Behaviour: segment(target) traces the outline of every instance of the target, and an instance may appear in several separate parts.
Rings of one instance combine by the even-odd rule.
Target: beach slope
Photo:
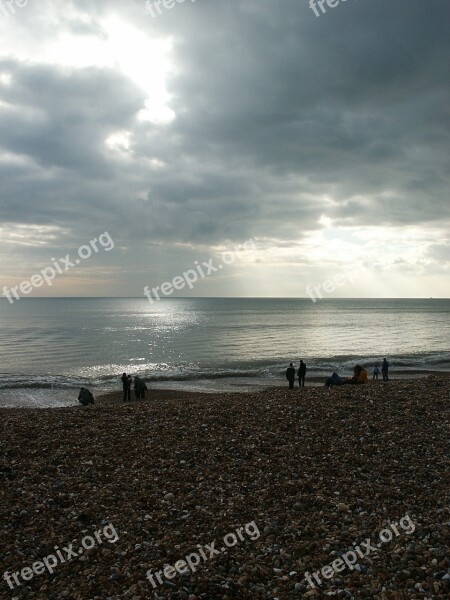
[[[180,599],[260,598],[275,599],[336,597],[388,599],[447,598],[449,590],[447,549],[449,540],[448,481],[448,418],[450,378],[434,377],[416,381],[332,388],[274,389],[252,394],[182,395],[128,403],[104,402],[94,406],[46,410],[8,409],[1,410],[0,464],[1,572],[19,573],[20,586],[0,580],[0,598],[37,599],[175,598]],[[23,569],[51,555],[57,556],[56,545],[66,560],[24,581]],[[119,538],[99,540],[93,533],[111,525]],[[181,569],[181,560],[196,552],[200,564]],[[89,550],[80,543],[88,537],[95,542]],[[161,574],[152,580],[146,578],[147,571]],[[63,554],[71,543],[75,554]]]

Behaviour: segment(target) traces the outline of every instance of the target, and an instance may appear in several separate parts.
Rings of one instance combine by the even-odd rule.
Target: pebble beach
[[[95,406],[48,409],[2,409],[0,445],[0,558],[1,568],[0,598],[86,600],[164,598],[192,600],[209,599],[373,598],[380,600],[449,598],[449,468],[448,420],[450,377],[442,375],[411,381],[371,382],[368,386],[308,387],[291,391],[284,387],[255,392],[213,395],[150,391],[145,401],[121,402],[119,393],[97,400]],[[24,581],[9,586],[3,573],[17,573],[72,543],[78,555]],[[107,526],[113,526],[118,539],[102,539],[89,549],[80,548],[80,540]],[[331,575],[325,568],[356,548],[366,548],[369,539],[371,551],[356,553],[356,559]],[[202,549],[204,556],[194,570],[163,569]],[[225,548],[223,540],[233,531],[237,542]],[[380,532],[390,529],[392,539],[380,541]],[[211,556],[204,549],[214,542],[218,551]],[[156,576],[150,581],[146,574],[160,572],[161,584]],[[244,527],[252,522],[251,536]],[[407,515],[410,527],[402,528]]]

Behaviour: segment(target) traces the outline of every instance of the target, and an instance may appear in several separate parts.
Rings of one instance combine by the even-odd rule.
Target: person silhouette
[[[299,382],[299,387],[304,387],[305,385],[306,368],[306,364],[301,359],[300,362],[299,368],[297,373]]]
[[[295,376],[295,369],[293,363],[291,362],[289,367],[287,368],[286,373],[286,377],[289,383],[289,389],[293,389],[294,388]]]
[[[81,388],[80,391],[78,398],[79,402],[84,406],[86,406],[90,404],[94,404],[94,397],[91,392],[87,389],[85,388]]]
[[[389,364],[386,358],[384,358],[382,364],[382,368],[381,368],[383,379],[383,381],[387,381],[389,380],[388,373],[389,368]]]
[[[134,383],[134,387],[135,395],[136,399],[144,399],[145,397],[145,390],[147,390],[148,389],[144,380],[137,376],[136,375]]]
[[[121,379],[123,387],[123,401],[130,400],[131,400],[131,380],[132,380],[131,376],[126,374],[127,373],[123,373]]]

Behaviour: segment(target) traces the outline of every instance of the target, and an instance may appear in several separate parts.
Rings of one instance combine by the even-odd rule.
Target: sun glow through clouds
[[[173,68],[169,57],[173,47],[172,37],[153,39],[123,21],[111,16],[101,22],[102,36],[72,34],[67,32],[63,34],[47,47],[43,58],[50,63],[79,68],[95,67],[115,68],[146,93],[145,103],[137,116],[140,121],[150,121],[154,123],[167,123],[175,119],[175,114],[169,107],[170,97],[166,88],[166,79]]]

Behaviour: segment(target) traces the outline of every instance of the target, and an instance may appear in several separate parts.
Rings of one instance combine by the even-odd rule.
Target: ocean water
[[[387,355],[393,374],[403,372],[415,374],[429,370],[450,372],[450,300],[399,300],[327,299],[314,303],[308,299],[165,299],[151,305],[146,299],[63,298],[59,299],[36,299],[24,298],[11,305],[5,298],[0,301],[0,404],[36,406],[73,404],[80,386],[92,388],[95,393],[120,388],[119,377],[123,371],[144,376],[152,386],[190,389],[215,390],[243,389],[256,385],[284,384],[284,371],[288,362],[303,359],[308,365],[308,375],[327,376],[333,371],[348,375],[356,361],[370,368]]]

